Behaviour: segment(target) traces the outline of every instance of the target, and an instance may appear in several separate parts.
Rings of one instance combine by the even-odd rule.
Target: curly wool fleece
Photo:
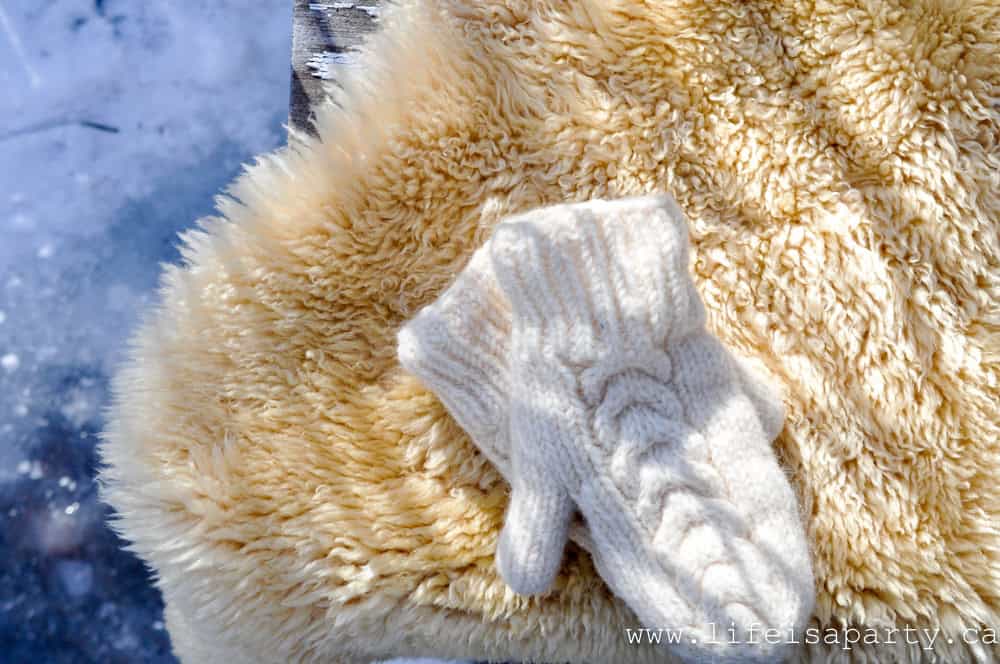
[[[320,139],[302,139],[251,167],[219,204],[220,214],[184,236],[183,265],[166,268],[160,305],[149,313],[118,376],[103,451],[105,496],[120,513],[120,529],[157,573],[174,648],[183,662],[362,662],[399,655],[557,662],[667,662],[670,647],[629,644],[624,631],[638,621],[602,584],[585,552],[570,547],[552,593],[527,599],[511,593],[495,573],[493,557],[507,499],[505,483],[430,393],[395,361],[395,337],[400,326],[447,287],[500,218],[546,204],[670,191],[691,222],[692,277],[705,303],[708,328],[737,354],[756,358],[760,373],[786,393],[787,422],[776,444],[805,509],[818,592],[814,627],[942,627],[932,651],[901,637],[877,644],[801,644],[801,661],[968,661],[1000,652],[964,636],[961,629],[1000,624],[1000,397],[1000,4],[993,2],[743,2],[407,0],[386,9],[382,34],[316,118]]]

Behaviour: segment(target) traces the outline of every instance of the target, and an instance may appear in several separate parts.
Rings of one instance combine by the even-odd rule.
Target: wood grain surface
[[[351,0],[318,2],[307,0],[295,0],[293,20],[292,74],[289,108],[289,123],[293,130],[312,132],[311,111],[324,97],[326,88],[336,83],[328,65],[334,63],[351,63],[356,49],[370,33],[377,29],[379,13],[383,0]]]

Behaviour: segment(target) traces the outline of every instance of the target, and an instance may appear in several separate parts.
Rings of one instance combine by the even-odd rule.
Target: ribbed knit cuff
[[[544,344],[555,344],[581,363],[593,361],[592,352],[607,348],[628,352],[633,349],[660,349],[704,327],[704,306],[689,276],[688,230],[684,215],[668,195],[653,195],[609,201],[601,200],[551,206],[511,217],[497,227],[489,245],[499,283],[511,305],[514,317],[541,336]]]
[[[415,375],[436,394],[451,415],[492,463],[502,469],[510,468],[510,453],[497,435],[506,418],[508,395],[508,382],[505,352],[509,343],[510,315],[506,302],[496,283],[488,254],[481,248],[473,256],[453,284],[435,301],[423,309],[401,329],[398,335],[398,358],[402,366]]]

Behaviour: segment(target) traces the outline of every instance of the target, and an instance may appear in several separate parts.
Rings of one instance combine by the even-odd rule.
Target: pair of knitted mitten
[[[795,495],[770,446],[783,423],[782,403],[705,328],[705,310],[689,273],[687,229],[683,214],[669,196],[648,197],[546,207],[502,221],[449,289],[405,326],[399,334],[399,361],[437,394],[451,414],[511,484],[512,494],[496,553],[502,578],[519,594],[547,591],[557,574],[574,509],[584,516],[589,550],[603,579],[648,628],[665,628],[681,636],[671,648],[686,661],[777,661],[810,616],[814,601],[812,569]]]

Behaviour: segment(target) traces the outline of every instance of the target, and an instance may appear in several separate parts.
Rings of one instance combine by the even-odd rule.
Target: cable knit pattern
[[[627,602],[647,627],[683,630],[683,641],[671,647],[687,661],[776,661],[785,647],[763,640],[764,629],[799,630],[812,612],[814,594],[808,549],[794,494],[769,445],[784,421],[781,402],[705,328],[705,311],[688,272],[687,228],[682,214],[669,196],[654,196],[611,202],[601,201],[544,208],[505,220],[450,289],[401,331],[400,362],[425,380],[512,484],[512,495],[497,551],[498,568],[512,589],[527,594],[546,591],[557,572],[574,504],[586,520],[589,551],[607,585]]]
[[[507,429],[509,388],[507,358],[511,326],[509,305],[497,282],[490,256],[490,245],[486,244],[475,252],[465,268],[436,300],[424,308],[399,331],[397,352],[400,363],[432,389],[458,423],[505,478],[511,479],[511,466]],[[764,426],[767,439],[772,440],[781,432],[785,418],[783,405],[768,385],[760,381],[747,360],[738,359],[737,374]]]

